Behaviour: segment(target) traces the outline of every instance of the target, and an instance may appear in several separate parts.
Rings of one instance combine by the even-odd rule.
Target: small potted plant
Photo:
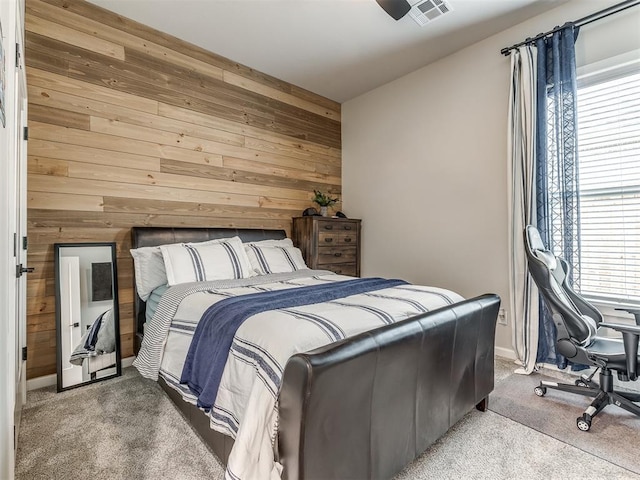
[[[329,207],[333,205],[339,201],[339,198],[332,198],[325,194],[320,191],[314,190],[314,195],[313,202],[320,206],[320,213],[323,217],[328,215],[327,211]]]

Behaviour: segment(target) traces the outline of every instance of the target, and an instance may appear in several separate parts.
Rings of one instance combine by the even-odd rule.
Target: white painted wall
[[[350,101],[342,104],[343,180],[343,209],[350,217],[363,219],[362,274],[404,278],[410,281],[450,288],[468,297],[488,292],[498,293],[508,311],[507,202],[507,136],[510,60],[499,53],[500,49],[554,27],[590,14],[619,2],[613,1],[573,0],[563,6],[531,19]],[[577,45],[578,65],[590,63],[640,47],[640,6],[583,27]],[[498,327],[496,346],[511,350],[511,325]]]

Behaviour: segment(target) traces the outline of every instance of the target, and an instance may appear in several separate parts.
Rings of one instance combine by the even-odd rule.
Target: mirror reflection
[[[119,324],[115,243],[84,243],[82,244],[55,244],[56,292],[56,310],[58,347],[58,391],[115,376],[121,375],[119,340]]]

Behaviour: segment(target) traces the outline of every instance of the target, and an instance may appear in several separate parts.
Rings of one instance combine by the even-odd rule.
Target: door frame
[[[26,401],[26,358],[23,354],[27,346],[26,333],[26,293],[27,287],[26,276],[22,274],[18,275],[18,268],[27,266],[26,238],[27,234],[27,130],[27,87],[24,56],[24,36],[20,17],[22,13],[18,8],[18,21],[16,27],[16,46],[17,50],[15,72],[15,83],[16,91],[15,107],[17,127],[14,133],[15,142],[15,187],[14,254],[16,269],[15,291],[16,353],[16,389],[14,411],[14,424],[16,428],[16,439],[19,432],[20,421],[22,408]]]

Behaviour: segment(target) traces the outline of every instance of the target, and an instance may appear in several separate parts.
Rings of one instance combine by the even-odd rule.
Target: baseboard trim
[[[52,374],[48,375],[42,376],[27,380],[26,385],[27,391],[35,390],[41,388],[48,387],[46,386],[56,385],[57,378],[57,374]]]
[[[28,391],[34,390],[54,385],[56,385],[57,381],[57,374],[51,374],[27,380],[26,385]],[[132,356],[122,359],[122,368],[125,368],[131,366],[136,357]]]
[[[512,360],[516,360],[518,358],[513,350],[501,347],[495,347],[495,355]]]

